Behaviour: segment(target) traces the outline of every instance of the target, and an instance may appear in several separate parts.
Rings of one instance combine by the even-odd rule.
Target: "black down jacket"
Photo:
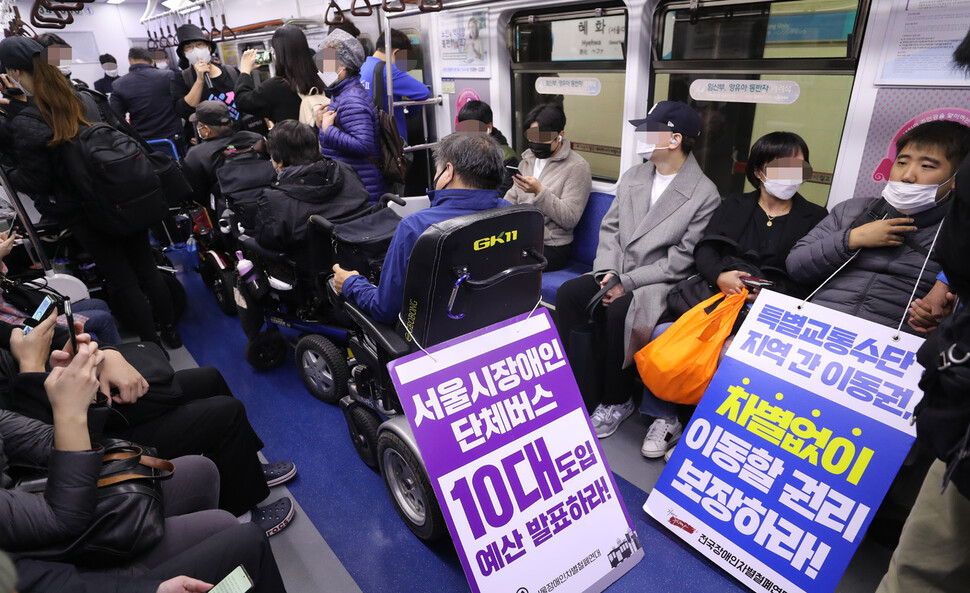
[[[305,247],[310,215],[320,215],[328,219],[340,218],[360,210],[367,204],[369,195],[361,179],[350,165],[327,158],[310,164],[291,166],[284,169],[270,187],[266,188],[259,197],[256,224],[256,239],[264,248],[290,253],[302,251]]]
[[[941,269],[940,265],[931,259],[920,277],[920,271],[937,230],[949,208],[948,203],[911,216],[917,229],[899,247],[867,248],[858,250],[854,260],[827,282],[812,299],[813,303],[891,327],[896,327],[908,308],[914,285],[919,281],[916,297],[923,296],[931,289]],[[852,228],[873,219],[859,220],[865,212],[872,212],[876,219],[905,217],[880,198],[876,199],[850,199],[835,206],[829,215],[796,244],[786,260],[790,277],[814,290],[854,254],[848,248],[848,237]],[[902,330],[913,333],[910,327],[904,324]]]
[[[79,452],[58,451],[53,449],[53,427],[8,411],[0,410],[0,521],[0,547],[14,555],[60,544],[81,534],[91,521],[95,509],[97,482],[100,475],[103,450],[99,449]],[[12,484],[8,472],[11,465],[47,467],[49,479],[43,496],[10,489]]]

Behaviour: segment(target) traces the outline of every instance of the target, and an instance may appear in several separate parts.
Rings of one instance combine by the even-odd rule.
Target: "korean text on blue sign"
[[[602,590],[635,565],[644,555],[591,426],[558,335],[545,308],[532,314],[520,316],[388,364],[390,372],[472,589],[477,592],[528,590],[537,593]]]
[[[922,340],[883,326],[768,291],[761,292],[702,399],[675,452],[646,503],[645,510],[741,582],[754,590],[781,593],[834,591],[873,516],[916,437],[909,420],[921,394],[917,387],[922,371],[914,356]]]

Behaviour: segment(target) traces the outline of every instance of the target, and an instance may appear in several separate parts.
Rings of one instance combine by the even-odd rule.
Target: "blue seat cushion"
[[[556,301],[556,294],[559,287],[565,282],[571,279],[592,271],[592,266],[587,264],[574,262],[565,268],[553,272],[543,273],[542,278],[541,294],[543,302],[554,305]]]
[[[574,230],[572,260],[592,266],[598,245],[600,227],[602,220],[612,204],[615,196],[599,192],[591,192],[587,205],[581,218]]]
[[[543,274],[542,283],[542,301],[554,306],[556,293],[560,285],[568,280],[591,271],[598,244],[600,226],[603,218],[613,202],[614,196],[599,192],[592,192],[582,217],[574,230],[574,237],[572,253],[572,261],[570,265],[560,270]]]

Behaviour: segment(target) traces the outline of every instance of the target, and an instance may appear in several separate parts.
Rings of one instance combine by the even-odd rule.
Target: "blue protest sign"
[[[908,420],[921,394],[916,386],[922,371],[914,356],[922,340],[895,330],[768,291],[762,292],[735,338],[646,505],[645,510],[741,582],[755,590],[783,593],[834,591],[875,512],[914,441],[916,433]]]

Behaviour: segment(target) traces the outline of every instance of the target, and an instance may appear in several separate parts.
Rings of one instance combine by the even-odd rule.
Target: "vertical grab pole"
[[[388,112],[393,118],[395,115],[394,109],[393,88],[393,57],[392,40],[390,19],[386,8],[383,12],[384,24],[385,52],[385,66],[384,70],[386,89]]]

